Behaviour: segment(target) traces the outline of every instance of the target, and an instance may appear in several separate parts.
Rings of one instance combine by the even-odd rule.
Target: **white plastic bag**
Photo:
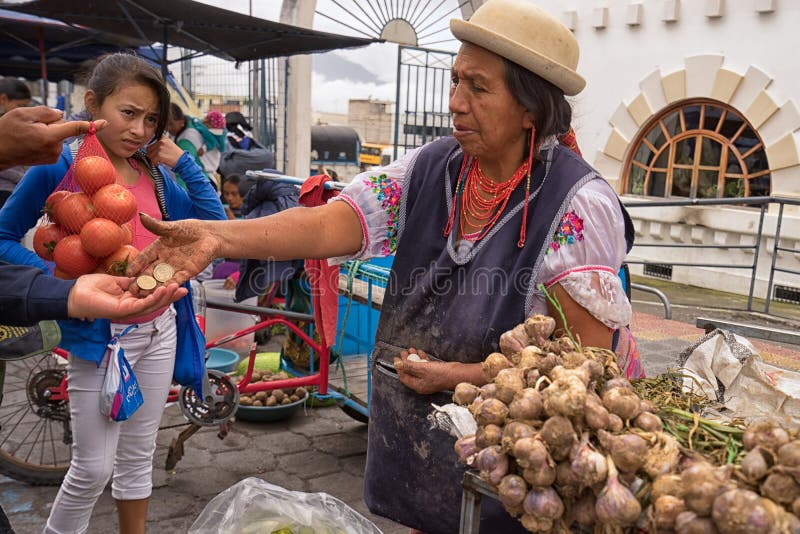
[[[768,419],[788,426],[800,426],[800,373],[772,366],[762,360],[757,351],[747,339],[724,330],[717,329],[701,338],[680,355],[677,362],[681,373],[688,376],[683,381],[684,390],[695,391],[699,388],[711,399],[719,401],[737,417],[750,421]]]
[[[209,502],[189,529],[189,534],[382,534],[378,527],[341,501],[325,493],[305,493],[288,490],[260,479],[251,477],[241,481],[222,492]]]

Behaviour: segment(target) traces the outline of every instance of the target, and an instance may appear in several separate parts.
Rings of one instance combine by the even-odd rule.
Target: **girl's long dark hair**
[[[92,71],[87,84],[88,89],[93,91],[97,99],[97,105],[101,106],[104,100],[122,85],[128,83],[136,83],[150,87],[156,92],[158,103],[158,120],[154,137],[157,139],[161,137],[166,127],[170,111],[170,94],[159,72],[145,60],[133,54],[115,53],[104,56],[100,59]]]

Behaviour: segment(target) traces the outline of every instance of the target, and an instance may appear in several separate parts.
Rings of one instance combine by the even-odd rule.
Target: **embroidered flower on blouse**
[[[387,177],[385,173],[378,176],[370,176],[363,180],[364,184],[371,188],[384,211],[388,214],[387,229],[387,233],[386,238],[382,246],[382,253],[388,255],[396,250],[397,240],[397,231],[401,193],[401,188],[396,181]]]
[[[570,244],[583,240],[583,235],[584,221],[574,211],[570,211],[563,216],[555,232],[552,240],[545,254],[550,254],[559,250],[563,245]]]

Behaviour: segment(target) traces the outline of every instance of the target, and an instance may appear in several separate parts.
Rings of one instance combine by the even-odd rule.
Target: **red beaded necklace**
[[[470,241],[478,241],[489,233],[503,212],[513,191],[526,177],[525,196],[520,234],[517,245],[520,249],[524,246],[526,239],[527,214],[535,139],[535,128],[531,129],[529,156],[508,180],[501,182],[496,182],[488,178],[481,170],[478,162],[473,158],[465,156],[459,173],[455,196],[444,232],[445,237],[449,236],[454,225],[456,207],[460,196],[461,202],[461,216],[459,222],[459,232],[462,239]],[[465,223],[475,227],[479,226],[485,221],[482,231],[469,233],[464,232]]]

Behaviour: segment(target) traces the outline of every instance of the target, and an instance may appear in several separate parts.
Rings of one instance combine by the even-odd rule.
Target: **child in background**
[[[200,334],[195,320],[181,302],[122,324],[107,321],[61,321],[62,347],[70,351],[68,375],[73,445],[73,455],[68,473],[53,504],[45,533],[86,532],[93,507],[111,477],[122,534],[144,533],[149,496],[152,489],[152,465],[156,436],[171,381],[176,354],[197,350],[185,338]],[[169,113],[170,97],[158,71],[136,55],[111,54],[100,61],[93,70],[85,97],[86,108],[93,120],[104,119],[109,124],[96,135],[118,174],[117,181],[130,190],[136,198],[138,210],[158,219],[225,219],[225,214],[212,185],[191,157],[163,135]],[[65,146],[60,159],[56,164],[31,168],[0,212],[0,261],[48,268],[39,257],[19,244],[22,237],[36,223],[48,195],[58,186],[71,164],[75,147]],[[103,357],[109,339],[133,323],[140,325],[119,340],[138,380],[145,402],[127,421],[116,422],[100,414],[100,392],[109,359]],[[136,218],[131,220],[134,246],[140,250],[156,239]],[[185,191],[166,175],[166,170],[154,174],[150,165],[163,165],[180,174],[186,185]]]

